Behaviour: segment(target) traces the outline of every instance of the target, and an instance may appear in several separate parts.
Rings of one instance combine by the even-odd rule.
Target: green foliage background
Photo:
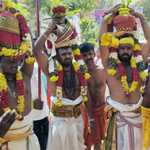
[[[40,20],[42,25],[41,26],[42,28],[47,25],[47,23],[43,21],[43,18],[49,17],[51,15],[51,11],[50,11],[52,7],[62,4],[67,6],[68,10],[68,16],[72,16],[78,13],[80,14],[80,24],[82,33],[82,41],[89,41],[93,43],[97,44],[97,42],[99,31],[100,26],[91,15],[91,12],[96,9],[105,9],[113,6],[116,1],[118,0],[39,0],[40,2],[40,8],[41,6],[40,13],[41,18]],[[36,35],[36,23],[35,25],[36,20],[35,7],[35,1],[37,0],[16,0],[14,1],[18,2],[18,7],[25,15],[29,23],[33,35]],[[142,8],[144,9],[144,13],[148,20],[149,22],[150,20],[150,9],[149,0],[131,0],[136,3],[136,7]]]

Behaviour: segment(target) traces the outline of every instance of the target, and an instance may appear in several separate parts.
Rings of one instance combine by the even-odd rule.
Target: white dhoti
[[[35,135],[32,130],[32,113],[31,113],[26,116],[25,116],[23,121],[17,121],[17,120],[13,123],[11,127],[5,136],[4,139],[8,139],[6,140],[9,141],[1,145],[0,150],[40,150],[40,149],[37,137]]]
[[[137,104],[129,104],[131,105],[126,104],[122,104],[116,101],[111,99],[111,97],[110,96],[107,100],[107,101],[111,106],[117,110],[118,110],[115,120],[116,120],[116,138],[117,150],[142,150],[143,142],[142,122],[141,118],[141,114],[136,112],[132,112],[138,109],[141,105],[142,101],[142,97]]]
[[[76,118],[74,117],[58,117],[54,116],[51,120],[50,124],[49,133],[48,146],[47,150],[85,150],[84,140],[83,133],[84,128],[83,125],[83,120],[81,115]],[[81,97],[80,97],[73,101],[65,98],[63,98],[64,105],[77,105],[81,103],[82,99]],[[57,99],[54,97],[52,97],[51,101],[55,101]]]

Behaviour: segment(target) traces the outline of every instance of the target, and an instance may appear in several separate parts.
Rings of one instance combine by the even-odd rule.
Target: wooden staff
[[[40,14],[39,16],[40,8],[40,0],[36,0],[35,2],[36,14],[36,32],[37,30],[36,35],[36,40],[40,35]],[[39,66],[38,69],[38,96],[41,100],[41,70]]]

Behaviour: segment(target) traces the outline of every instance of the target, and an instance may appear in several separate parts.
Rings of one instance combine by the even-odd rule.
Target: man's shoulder
[[[97,84],[103,82],[107,81],[106,80],[106,76],[105,71],[104,69],[97,69],[92,73],[91,74],[91,80],[90,78],[89,83],[94,82],[95,82],[96,79]]]
[[[99,75],[103,75],[102,76],[106,74],[104,73],[106,73],[104,68],[96,68],[96,72],[95,73]]]
[[[99,69],[104,69],[104,67],[102,63],[102,60],[101,59],[96,57],[94,61],[95,61],[96,68]]]

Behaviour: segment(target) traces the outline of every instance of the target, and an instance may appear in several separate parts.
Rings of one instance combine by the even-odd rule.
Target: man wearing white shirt
[[[34,124],[34,131],[36,135],[38,138],[40,144],[41,150],[46,150],[48,137],[48,133],[49,123],[48,119],[49,109],[47,101],[47,81],[45,76],[41,71],[41,100],[39,99],[38,90],[39,86],[38,85],[38,66],[36,62],[34,65],[34,67],[33,74],[31,80],[31,84],[32,98],[34,107],[33,111],[34,121],[33,126]]]

